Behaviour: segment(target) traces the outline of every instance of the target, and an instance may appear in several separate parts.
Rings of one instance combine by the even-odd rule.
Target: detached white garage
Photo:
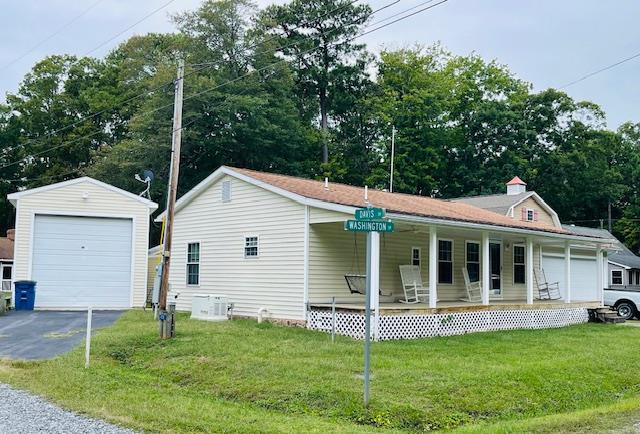
[[[146,292],[149,216],[158,206],[153,202],[91,178],[84,177],[73,180],[12,194],[7,197],[16,207],[16,233],[14,261],[14,280],[33,280],[37,282],[35,308],[56,309],[85,309],[89,306],[106,309],[126,308],[144,305]]]
[[[601,299],[602,284],[598,289],[598,281],[597,262],[595,257],[572,255],[571,260],[571,297],[572,301],[597,301]],[[542,267],[549,282],[559,282],[560,291],[564,300],[566,297],[564,259],[563,257],[549,253],[543,253],[542,260]]]

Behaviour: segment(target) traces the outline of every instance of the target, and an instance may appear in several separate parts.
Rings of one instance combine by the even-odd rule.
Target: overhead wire
[[[5,69],[14,64],[18,62],[30,54],[45,43],[61,33],[67,28],[73,24],[93,9],[99,4],[105,0],[97,0],[77,15],[58,28],[52,33],[42,39],[34,45],[21,55],[17,57],[0,67],[0,71]]]
[[[168,6],[177,0],[170,0],[148,13],[138,20],[121,31],[111,37],[90,50],[85,52],[82,56],[86,56],[96,51],[125,33],[146,20]]]
[[[48,133],[44,137],[29,139],[22,143],[23,146],[38,142],[41,142],[59,133],[70,129],[86,121],[111,111],[121,106],[139,99],[143,97],[148,96],[175,83],[175,78],[170,81],[166,82],[120,101],[111,106],[82,117],[72,123]],[[192,66],[201,66],[201,67],[185,73],[184,78],[197,73],[210,67],[211,63],[191,65]],[[349,6],[360,0],[351,0],[350,2],[334,9],[321,17],[326,17],[331,13]],[[274,39],[272,37],[268,39],[259,41],[253,45],[253,48]],[[309,23],[305,23],[293,28],[293,30],[300,28]],[[397,0],[390,5],[397,4],[399,0]],[[159,111],[154,109],[152,112]],[[252,45],[247,48],[250,49]]]

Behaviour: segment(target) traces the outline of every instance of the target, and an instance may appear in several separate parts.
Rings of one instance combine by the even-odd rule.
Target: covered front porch
[[[371,262],[369,267],[374,338],[385,339],[441,335],[513,328],[541,328],[567,325],[588,320],[587,309],[602,305],[606,242],[595,239],[583,239],[560,232],[529,231],[505,227],[425,221],[408,216],[405,220],[394,218],[396,232],[383,234],[373,233],[370,242]],[[365,296],[350,286],[348,276],[366,276],[367,241],[365,235],[343,231],[343,218],[332,221],[329,216],[309,221],[307,313],[309,327],[324,330],[331,328],[343,329],[344,334],[358,338],[363,333],[358,324],[364,321]],[[419,285],[424,288],[424,295],[416,300],[409,300],[400,270],[403,265],[412,265],[419,273]],[[577,278],[571,267],[578,261],[589,269],[590,277]],[[478,290],[477,298],[471,295],[470,285]],[[556,289],[551,296],[546,290],[550,284]]]

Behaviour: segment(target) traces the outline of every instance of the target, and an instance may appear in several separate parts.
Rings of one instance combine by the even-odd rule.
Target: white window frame
[[[468,262],[468,244],[474,244],[478,245],[478,268],[479,272],[478,273],[478,281],[482,280],[481,272],[482,274],[481,259],[482,251],[481,246],[481,242],[478,240],[465,240],[465,268],[468,273],[468,264],[474,264],[477,262]]]
[[[624,285],[624,275],[623,270],[617,269],[612,269],[611,272],[611,284],[614,285]],[[615,283],[614,280],[614,273],[620,273],[620,283]]]
[[[526,216],[526,221],[529,222],[534,222],[535,220],[535,209],[530,208],[526,208],[525,214]],[[531,215],[531,219],[530,217]]]
[[[255,234],[245,234],[243,238],[243,255],[244,259],[256,259],[260,257],[260,239],[259,235]],[[247,248],[252,247],[254,246],[247,246],[247,242],[249,238],[255,238],[256,240],[256,255],[247,255]]]
[[[455,244],[453,239],[442,238],[438,238],[437,249],[436,253],[437,257],[436,256],[438,267],[438,271],[440,262],[450,262],[452,270],[451,277],[451,283],[446,283],[440,282],[440,277],[438,272],[437,281],[437,285],[442,285],[451,286],[455,284],[455,265],[454,261],[455,255]],[[441,261],[439,258],[439,241],[446,241],[451,243],[451,261]]]
[[[421,256],[422,258],[421,251],[421,247],[412,247],[411,250],[410,264],[412,265],[416,265],[421,268]],[[415,258],[414,255],[415,252],[418,252],[417,259],[417,264],[414,263]]]
[[[200,276],[201,278],[201,265],[202,247],[202,243],[199,241],[189,241],[186,243],[185,270],[185,282],[187,286],[192,287],[199,287],[201,281]],[[198,282],[197,284],[189,283],[189,265],[198,265],[198,275],[197,273]],[[197,243],[198,247],[198,262],[189,262],[189,246]]]
[[[526,244],[515,243],[512,247],[512,285],[526,285],[527,281],[527,277],[526,252]],[[516,283],[515,280],[516,275],[515,271],[516,265],[524,265],[524,282],[520,283]],[[516,247],[523,248],[523,263],[515,263],[515,251]],[[542,261],[539,262],[542,263]]]

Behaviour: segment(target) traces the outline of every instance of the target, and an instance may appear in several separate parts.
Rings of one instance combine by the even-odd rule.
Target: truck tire
[[[637,314],[637,310],[635,304],[630,301],[624,300],[616,303],[616,309],[620,317],[626,319],[624,320],[629,320],[634,318]]]

